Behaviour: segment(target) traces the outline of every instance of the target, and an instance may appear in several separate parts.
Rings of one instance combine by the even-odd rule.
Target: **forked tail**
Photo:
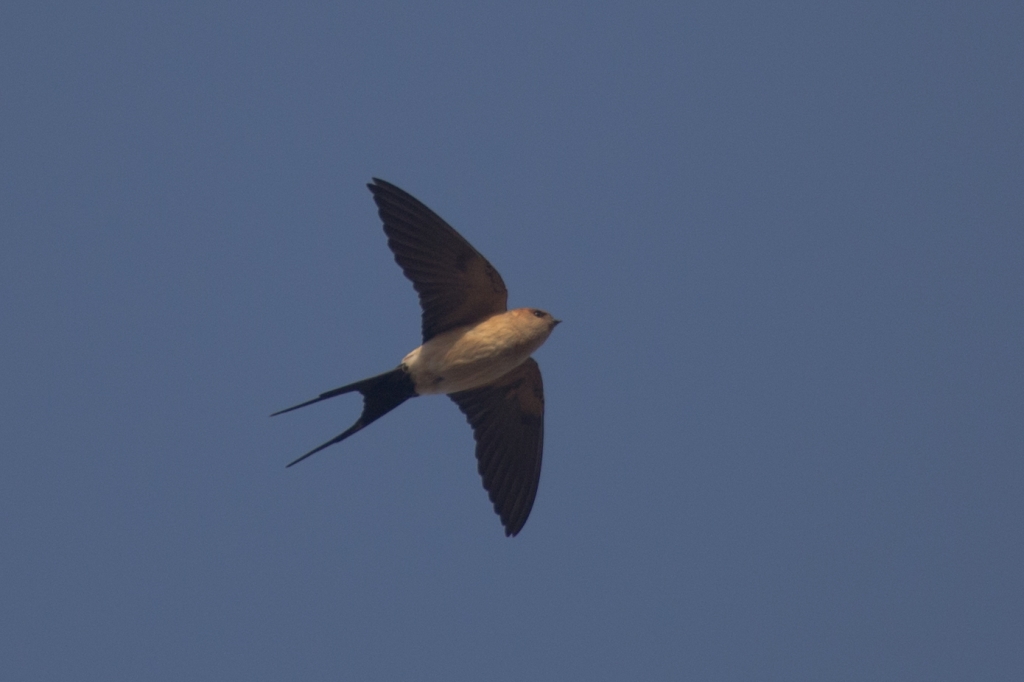
[[[313,399],[277,412],[270,416],[275,416],[343,394],[357,391],[362,394],[364,402],[362,414],[352,426],[341,434],[317,447],[287,465],[290,467],[321,450],[345,439],[397,407],[408,399],[416,396],[414,384],[408,372],[402,365],[394,370],[328,391]]]

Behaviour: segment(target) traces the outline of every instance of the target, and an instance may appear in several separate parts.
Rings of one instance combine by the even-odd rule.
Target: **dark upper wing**
[[[538,487],[542,462],[544,403],[541,373],[535,360],[531,358],[500,379],[496,384],[466,391],[450,394],[472,426],[477,444],[476,454],[483,483],[508,535],[513,537],[521,530],[531,511]]]
[[[424,343],[434,336],[450,329],[476,322],[506,310],[507,291],[502,278],[489,262],[440,217],[412,196],[390,183],[374,178],[369,187],[377,204],[389,245],[405,275],[412,281],[419,296],[422,309],[422,330]]]

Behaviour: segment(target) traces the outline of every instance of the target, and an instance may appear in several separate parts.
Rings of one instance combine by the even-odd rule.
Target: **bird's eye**
[[[546,316],[546,312],[539,310],[534,310],[532,311],[535,316],[539,318],[542,318]]]

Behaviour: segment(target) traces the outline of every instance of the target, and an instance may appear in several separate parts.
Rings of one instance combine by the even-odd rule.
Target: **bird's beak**
[[[553,326],[556,326],[562,322],[562,321],[557,319],[553,319]]]

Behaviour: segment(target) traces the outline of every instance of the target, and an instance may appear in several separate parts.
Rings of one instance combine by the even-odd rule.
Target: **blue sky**
[[[309,680],[917,680],[1016,679],[1024,675],[1024,457],[1024,41],[1021,3],[295,3],[19,3],[0,8],[0,488],[0,678],[6,679]],[[477,477],[470,428],[448,399],[413,400],[343,444],[285,471],[284,464],[350,425],[361,406],[351,395],[270,420],[267,415],[327,389],[391,368],[420,341],[417,297],[392,260],[365,182],[378,175],[410,191],[454,225],[502,272],[513,306],[540,306],[565,321],[538,354],[547,393],[545,465],[535,509],[521,535],[506,540]]]

